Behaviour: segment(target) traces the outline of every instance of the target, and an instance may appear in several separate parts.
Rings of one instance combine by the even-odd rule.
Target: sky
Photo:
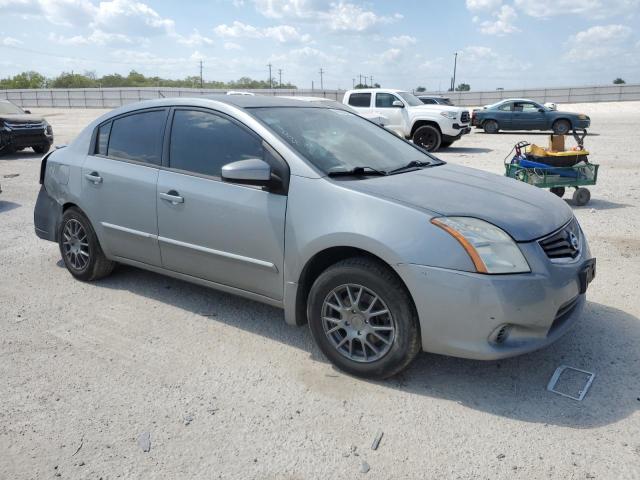
[[[423,86],[430,90],[446,90],[450,85],[455,51],[458,55],[457,83],[468,82],[473,90],[609,84],[618,76],[630,83],[640,83],[640,0],[207,0],[158,1],[108,0],[0,0],[0,78],[32,69],[53,77],[64,71],[126,74],[131,70],[167,78],[181,78],[199,74],[199,60],[203,62],[204,79],[230,81],[243,76],[268,80],[268,63],[276,79],[281,68],[283,82],[291,82],[301,88],[320,87],[320,69],[324,70],[323,88],[350,88],[363,74],[385,87],[409,89]]]

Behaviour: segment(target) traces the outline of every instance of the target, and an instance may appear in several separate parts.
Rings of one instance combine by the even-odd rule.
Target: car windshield
[[[24,111],[19,107],[11,103],[7,102],[0,102],[0,114],[24,114]]]
[[[350,112],[335,109],[303,107],[270,107],[251,109],[253,115],[264,123],[295,150],[325,174],[332,172],[345,171],[360,167],[368,167],[379,171],[386,172],[403,167],[413,161],[423,162],[430,165],[444,163],[388,131]]]
[[[410,93],[406,92],[397,92],[398,95],[410,106],[419,106],[424,105],[422,101],[417,97]]]

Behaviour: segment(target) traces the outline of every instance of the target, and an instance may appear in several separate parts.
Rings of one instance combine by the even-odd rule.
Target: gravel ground
[[[259,479],[395,478],[526,479],[640,479],[640,299],[640,164],[633,141],[640,128],[640,102],[566,106],[590,114],[593,124],[587,143],[592,161],[602,164],[600,181],[592,190],[592,204],[574,209],[598,258],[598,277],[590,288],[584,318],[569,334],[548,349],[500,362],[478,362],[422,353],[408,371],[387,382],[372,382],[351,378],[333,369],[314,346],[307,328],[288,327],[277,309],[140,270],[121,267],[109,278],[92,285],[74,281],[62,266],[56,245],[35,238],[31,217],[38,188],[39,157],[25,152],[0,159],[0,374],[0,479],[226,478]],[[446,160],[502,174],[502,160],[515,142],[525,139],[547,145],[547,135],[532,133],[490,135],[474,132],[439,155]],[[544,389],[555,368],[563,363],[597,373],[586,400],[578,402],[549,393]],[[56,143],[66,143],[101,110],[33,110],[47,116],[57,135]],[[370,447],[379,429],[385,433],[376,452]]]

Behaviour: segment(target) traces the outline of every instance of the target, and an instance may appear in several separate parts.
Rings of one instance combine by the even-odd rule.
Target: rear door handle
[[[99,172],[93,172],[85,174],[85,178],[89,181],[95,184],[97,184],[102,183],[103,179],[98,173]]]
[[[168,192],[159,194],[160,198],[169,202],[173,204],[174,205],[176,205],[180,203],[184,203],[184,197],[180,196],[175,190],[171,190]]]

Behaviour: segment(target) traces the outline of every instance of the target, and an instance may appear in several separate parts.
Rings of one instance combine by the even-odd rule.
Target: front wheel
[[[48,152],[50,148],[50,146],[49,144],[46,144],[42,145],[38,145],[32,146],[33,151],[38,154],[43,154]]]
[[[417,315],[410,296],[396,275],[386,266],[376,261],[363,257],[354,257],[337,263],[326,270],[316,279],[309,294],[307,313],[311,332],[318,346],[331,362],[341,370],[360,377],[379,379],[390,377],[408,366],[420,349],[420,338]]]
[[[573,195],[573,200],[576,205],[581,206],[586,205],[590,200],[590,191],[585,188],[581,187],[576,189]]]
[[[436,150],[440,147],[442,140],[441,133],[436,127],[429,125],[425,125],[417,128],[413,135],[413,143],[430,152]]]
[[[555,121],[552,127],[553,133],[557,135],[565,135],[570,131],[571,127],[569,121],[565,120],[559,120]]]
[[[104,277],[110,274],[115,266],[114,262],[106,258],[104,254],[89,220],[79,209],[72,207],[64,212],[59,231],[59,246],[62,258],[68,271],[77,279],[85,281],[93,281]]]

